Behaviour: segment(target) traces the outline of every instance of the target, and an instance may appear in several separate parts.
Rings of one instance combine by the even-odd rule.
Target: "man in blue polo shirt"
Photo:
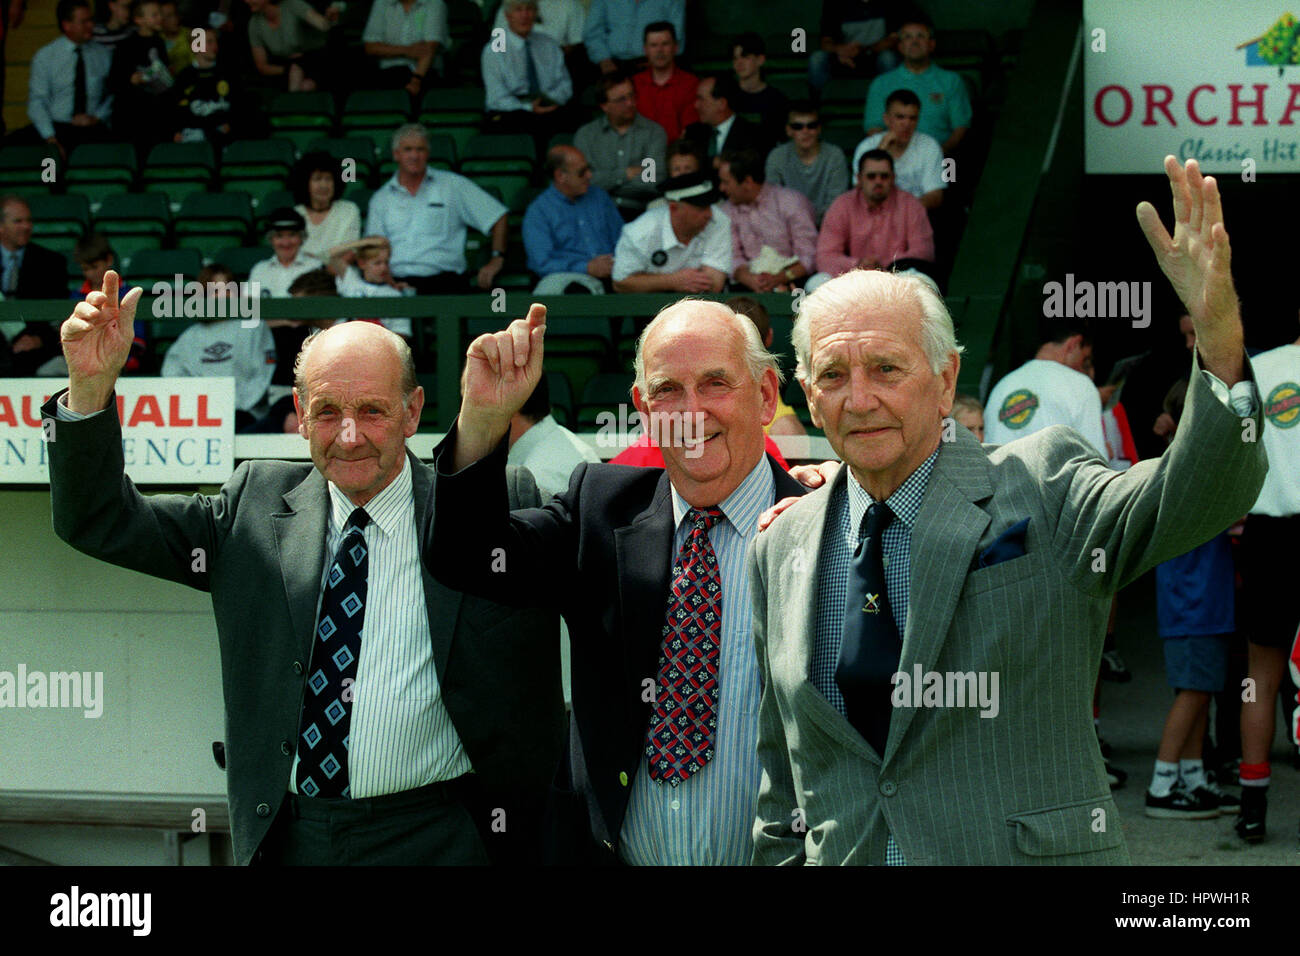
[[[364,235],[386,237],[392,246],[391,267],[393,277],[414,287],[418,294],[465,294],[471,291],[465,252],[467,228],[472,227],[490,237],[490,258],[478,271],[474,281],[479,289],[490,289],[503,264],[507,240],[507,208],[467,178],[451,172],[428,168],[429,148],[427,132],[421,125],[407,124],[393,135],[393,156],[399,169],[371,198]]]
[[[541,277],[534,295],[552,295],[575,291],[604,292],[613,267],[613,253],[623,226],[623,220],[613,200],[603,190],[591,186],[592,169],[581,151],[572,146],[558,145],[548,151],[544,168],[551,176],[551,185],[530,204],[523,221],[523,235],[529,269]]]
[[[952,154],[970,127],[972,111],[967,89],[961,75],[938,66],[931,58],[936,45],[932,25],[919,20],[907,19],[899,27],[899,51],[903,61],[898,67],[880,75],[870,85],[865,106],[864,125],[869,135],[882,131],[887,98],[896,90],[907,89],[915,93],[921,102],[917,131],[934,138],[941,146],[945,156]]]

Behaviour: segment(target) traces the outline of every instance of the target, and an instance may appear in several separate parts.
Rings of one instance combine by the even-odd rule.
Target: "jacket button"
[[[893,796],[897,791],[897,786],[892,780],[886,780],[880,783],[879,790],[881,794],[887,797]]]
[[[281,746],[281,751],[283,755],[288,756],[292,754],[292,749],[288,741],[282,741]]]
[[[302,663],[299,661],[295,660],[292,665],[293,670],[295,674],[300,675],[303,673],[304,669]]]
[[[270,816],[271,812],[271,807],[266,803],[259,803],[256,808],[256,814],[260,817],[264,818]]]

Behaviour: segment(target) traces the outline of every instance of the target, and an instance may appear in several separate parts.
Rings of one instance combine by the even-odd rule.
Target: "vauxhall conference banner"
[[[232,474],[234,463],[234,380],[230,378],[121,378],[115,383],[126,473],[136,484],[219,484]],[[0,379],[0,484],[48,484],[48,442],[59,441],[62,422],[42,418],[40,408],[50,395],[66,386],[66,380],[43,378]]]
[[[1086,173],[1151,173],[1168,153],[1183,161],[1196,158],[1204,171],[1220,175],[1300,172],[1300,22],[1294,14],[1300,5],[1283,0],[1186,0],[1156,3],[1127,0],[1085,0],[1083,45]]]

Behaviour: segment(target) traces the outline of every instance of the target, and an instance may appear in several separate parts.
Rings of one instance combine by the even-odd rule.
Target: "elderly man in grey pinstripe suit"
[[[1252,505],[1267,468],[1258,422],[1259,403],[1245,351],[1217,185],[1190,160],[1185,168],[1166,158],[1177,224],[1171,238],[1150,203],[1139,204],[1138,218],[1159,262],[1196,324],[1197,346],[1183,429],[1165,456],[1113,473],[1077,433],[1060,425],[1001,448],[982,447],[966,429],[948,425],[961,351],[942,299],[916,280],[879,272],[853,272],[828,283],[803,303],[794,331],[798,370],[813,416],[847,466],[826,486],[792,504],[750,551],[755,641],[763,679],[759,750],[763,776],[754,833],[756,864],[1124,863],[1129,858],[1091,724],[1090,704],[1111,595],[1149,568],[1212,537]],[[851,565],[865,511],[878,502],[890,510],[875,553],[898,635],[870,647],[893,671],[882,753],[846,718],[845,691],[836,681],[842,645],[872,601],[845,606],[861,563]]]

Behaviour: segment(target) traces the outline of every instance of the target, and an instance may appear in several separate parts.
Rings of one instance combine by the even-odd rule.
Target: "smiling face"
[[[789,115],[786,127],[786,132],[799,150],[809,150],[817,142],[820,132],[820,120],[816,114],[806,113],[793,113]]]
[[[277,258],[284,264],[292,262],[297,256],[303,242],[303,234],[295,229],[280,229],[272,232],[270,241]]]
[[[734,204],[743,205],[755,202],[761,190],[761,185],[754,182],[752,178],[747,176],[743,183],[737,181],[731,170],[730,163],[722,162],[718,168],[718,183],[720,191]]]
[[[352,322],[330,328],[314,340],[301,374],[305,396],[295,387],[294,400],[299,419],[298,433],[309,440],[312,460],[323,476],[335,484],[359,507],[375,497],[400,473],[405,456],[405,439],[416,433],[424,400],[423,390],[417,386],[405,401],[401,390],[402,364],[386,330],[369,323]]]
[[[851,467],[856,480],[878,500],[883,500],[935,450],[942,435],[942,420],[951,410],[960,358],[953,354],[939,374],[933,372],[921,341],[922,315],[919,301],[881,274],[885,281],[844,309],[815,309],[807,316],[810,345],[807,380],[803,384],[814,424],[823,429],[835,452]]]
[[[642,349],[645,389],[634,388],[633,397],[637,410],[650,416],[655,433],[663,435],[661,446],[668,475],[675,489],[694,507],[712,506],[724,500],[756,466],[764,454],[764,426],[774,418],[779,383],[775,372],[769,369],[755,382],[745,357],[745,336],[732,311],[717,303],[687,300],[665,311],[648,333]]]
[[[322,210],[329,209],[335,197],[334,192],[335,185],[332,173],[324,170],[315,170],[310,175],[308,185],[308,192],[311,209]]]

